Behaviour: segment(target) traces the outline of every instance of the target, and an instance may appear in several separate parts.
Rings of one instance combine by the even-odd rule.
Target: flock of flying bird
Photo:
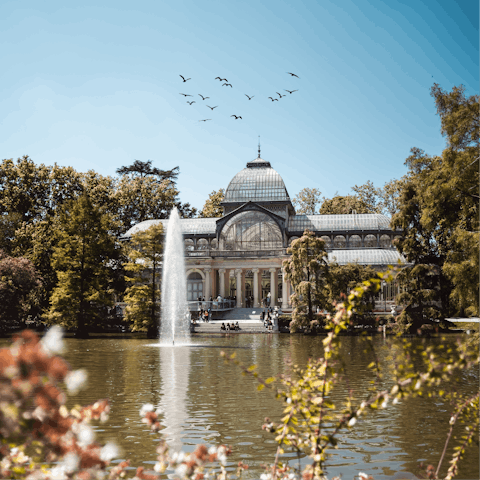
[[[215,77],[215,80],[219,80],[221,82],[225,82],[221,85],[233,88],[232,84],[228,82],[227,78]],[[286,96],[286,94],[282,94],[278,92],[275,93],[279,96],[279,98],[267,97],[273,102],[278,101],[282,98]],[[233,114],[229,117],[233,117],[235,120],[242,119],[242,116]],[[192,79],[190,78],[185,78],[183,75],[179,75],[184,83]],[[198,94],[204,102],[211,97],[203,96],[202,94]],[[289,72],[285,72],[288,74],[299,79],[300,78],[296,74]],[[185,97],[193,97],[193,95],[182,93],[179,94]],[[285,90],[287,89],[283,90],[291,94],[299,90]],[[255,95],[251,96],[244,94],[248,99],[249,101],[253,99]],[[219,105],[213,107],[206,105],[212,112]],[[187,102],[190,106],[196,102],[194,100],[190,101],[187,100]],[[198,121],[201,122],[211,121],[213,119],[203,119]]]

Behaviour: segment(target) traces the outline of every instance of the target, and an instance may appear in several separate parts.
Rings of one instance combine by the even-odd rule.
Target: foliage
[[[223,208],[220,203],[224,200],[225,195],[225,191],[222,187],[217,191],[212,191],[209,196],[204,205],[200,213],[200,217],[205,218],[212,218],[221,217],[223,214]]]
[[[293,241],[287,252],[291,255],[289,259],[283,261],[283,265],[286,275],[286,279],[290,281],[294,291],[291,297],[292,305],[294,309],[292,315],[292,321],[290,325],[292,333],[301,326],[311,326],[314,319],[314,313],[317,308],[324,309],[326,304],[325,291],[325,287],[327,268],[327,253],[325,247],[325,242],[321,239],[316,237],[313,232],[306,230],[302,237]]]
[[[478,197],[479,150],[478,143],[479,106],[478,95],[466,98],[463,93],[463,87],[456,87],[449,93],[442,90],[435,84],[430,91],[435,100],[442,124],[442,132],[447,138],[447,147],[440,156],[431,157],[414,147],[406,161],[410,171],[401,187],[400,207],[392,222],[392,226],[402,228],[404,234],[397,247],[414,266],[424,265],[437,275],[437,299],[444,315],[455,313],[462,315],[478,315],[479,308],[478,297],[478,250],[479,246]]]
[[[349,263],[345,265],[340,265],[335,262],[329,262],[328,269],[327,280],[325,286],[328,293],[326,308],[330,313],[334,313],[335,309],[335,302],[344,295],[367,280],[377,277],[375,269],[370,266],[366,266],[355,263]],[[357,306],[357,312],[363,314],[374,309],[374,296],[369,294],[364,294],[361,300]]]
[[[355,195],[360,202],[365,205],[368,211],[367,213],[381,213],[382,210],[381,205],[382,190],[378,188],[374,187],[373,183],[369,180],[365,184],[361,185],[355,185],[352,189],[355,193]]]
[[[133,234],[126,248],[126,255],[129,260],[125,267],[127,274],[126,280],[130,283],[126,290],[124,301],[126,302],[125,319],[132,323],[132,331],[149,331],[156,330],[160,317],[160,275],[159,268],[161,264],[163,247],[163,228],[161,222],[146,230]]]
[[[52,264],[58,275],[58,283],[52,294],[51,307],[47,317],[49,322],[77,329],[78,335],[82,336],[87,335],[87,326],[101,319],[103,311],[112,304],[112,288],[113,273],[119,254],[114,238],[109,233],[113,223],[111,217],[93,205],[88,195],[84,194],[74,201],[66,202],[57,219],[55,233],[57,243],[53,249]]]
[[[256,366],[244,367],[235,358],[235,354],[228,356],[222,351],[223,358],[240,366],[244,374],[253,376],[259,383],[258,389],[271,388],[278,399],[284,403],[284,417],[277,424],[266,418],[263,428],[274,434],[278,446],[274,464],[267,468],[264,480],[285,479],[301,474],[304,479],[325,479],[325,469],[329,451],[337,447],[339,432],[353,428],[359,418],[378,409],[384,409],[406,398],[424,395],[442,397],[453,402],[455,406],[450,421],[450,427],[443,452],[436,467],[427,466],[428,478],[436,479],[441,478],[452,479],[458,471],[458,464],[468,446],[477,439],[479,422],[479,393],[467,398],[454,393],[446,393],[442,384],[453,378],[462,371],[470,369],[479,364],[478,344],[468,346],[460,341],[453,347],[438,347],[422,345],[417,350],[406,338],[399,348],[398,343],[389,345],[394,358],[393,385],[384,388],[384,375],[370,338],[365,336],[365,355],[372,360],[369,366],[372,378],[368,396],[362,400],[354,398],[351,391],[341,406],[336,406],[331,402],[332,393],[343,374],[343,361],[340,348],[342,332],[348,329],[364,294],[374,295],[379,291],[382,278],[390,282],[393,278],[391,273],[387,271],[353,289],[343,303],[337,303],[335,314],[327,318],[326,328],[329,332],[324,340],[324,357],[317,360],[310,360],[304,369],[292,365],[293,375],[263,379],[258,374]],[[441,473],[446,449],[453,436],[453,427],[459,420],[463,425],[463,433],[458,439],[448,471]],[[288,451],[309,457],[310,462],[301,473],[290,465],[281,463],[281,456]],[[361,473],[361,479],[373,478]]]
[[[350,214],[354,211],[358,214],[371,213],[367,204],[366,204],[359,198],[355,195],[351,195],[343,196],[336,195],[331,199],[325,199],[320,208],[319,213],[327,215],[338,214]]]
[[[27,314],[31,311],[35,298],[35,294],[41,286],[41,279],[30,261],[22,257],[16,258],[10,257],[6,255],[0,250],[0,312],[1,328],[5,327],[8,322],[17,321],[25,321]]]
[[[178,166],[166,171],[152,166],[152,162],[153,161],[149,160],[145,162],[139,160],[135,160],[133,164],[129,166],[121,167],[116,170],[116,173],[122,175],[131,174],[134,176],[139,176],[143,177],[148,175],[152,175],[157,177],[161,180],[169,179],[170,180],[176,180],[180,171]]]
[[[319,205],[322,203],[321,192],[318,188],[310,188],[306,187],[301,190],[295,197],[292,201],[292,203],[296,210],[296,214],[305,215],[314,215],[319,213]]]

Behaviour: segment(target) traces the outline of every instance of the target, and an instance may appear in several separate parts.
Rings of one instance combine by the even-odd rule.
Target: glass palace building
[[[236,298],[236,307],[246,306],[246,298],[253,298],[253,307],[259,307],[270,291],[272,304],[288,310],[291,287],[282,270],[282,263],[288,256],[286,251],[290,243],[301,236],[307,228],[325,241],[328,253],[328,260],[343,264],[354,262],[384,271],[387,266],[406,262],[393,245],[393,241],[399,233],[390,229],[390,219],[380,214],[308,215],[296,214],[285,185],[279,173],[272,168],[270,163],[259,157],[247,163],[245,168],[235,175],[229,184],[222,204],[224,216],[217,218],[181,219],[185,248],[188,301],[194,301],[200,296],[208,300],[219,296]],[[156,223],[162,223],[166,229],[167,220],[148,220],[135,225],[126,233],[125,238]],[[382,299],[391,303],[394,299],[397,287],[392,283],[387,288]]]

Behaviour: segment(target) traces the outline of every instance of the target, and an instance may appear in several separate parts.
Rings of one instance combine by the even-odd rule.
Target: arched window
[[[185,250],[189,251],[193,251],[194,249],[194,241],[191,239],[185,239],[184,244],[185,242]]]
[[[215,238],[211,240],[210,247],[212,249],[217,249],[218,247],[218,243],[216,238]]]
[[[203,283],[201,274],[197,272],[191,272],[187,278],[187,301],[192,301],[196,300],[200,297],[203,297]]]
[[[357,235],[351,235],[349,239],[349,246],[352,248],[360,248],[361,246],[361,237]]]
[[[341,249],[345,248],[346,246],[346,240],[344,236],[343,235],[339,235],[334,238],[334,248]]]
[[[326,248],[330,248],[331,246],[331,241],[330,237],[325,235],[326,236],[321,236],[320,238],[325,242],[325,246]]]
[[[377,245],[377,240],[376,236],[370,234],[366,236],[364,240],[364,246],[367,247],[376,247]]]
[[[200,238],[202,239],[197,240],[197,250],[207,250],[208,248],[208,241],[204,238]]]
[[[227,221],[222,230],[220,238],[225,250],[260,250],[279,249],[283,247],[282,237],[282,233],[278,225],[270,216],[265,213],[256,211],[246,211],[239,214]]]
[[[385,234],[380,237],[380,247],[385,248],[387,248],[391,246],[391,240],[389,235],[388,235]]]

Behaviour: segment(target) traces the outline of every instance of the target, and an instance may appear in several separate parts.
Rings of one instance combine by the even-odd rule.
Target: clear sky
[[[420,147],[430,154],[439,154],[446,144],[439,132],[440,123],[429,90],[435,81],[446,91],[463,83],[468,96],[479,92],[479,4],[471,0],[430,0],[202,1],[93,1],[72,2],[4,0],[0,4],[0,93],[0,158],[15,158],[28,154],[36,163],[70,165],[81,172],[93,169],[104,175],[114,175],[116,168],[150,158],[158,168],[180,167],[179,186],[181,199],[200,209],[211,191],[227,186],[232,177],[257,155],[257,141],[260,134],[262,154],[282,176],[292,199],[303,187],[317,187],[327,197],[349,193],[351,186],[371,180],[377,187],[406,173],[404,163],[411,147]],[[222,85],[216,77],[227,78],[232,87]],[[279,98],[276,92],[287,95],[276,102],[267,97]],[[180,74],[191,80],[183,84]],[[285,72],[293,72],[301,78],[292,77]],[[204,102],[198,94],[211,97]],[[236,121],[230,114],[243,116]],[[185,99],[180,93],[194,95]],[[290,95],[285,90],[299,90]]]

